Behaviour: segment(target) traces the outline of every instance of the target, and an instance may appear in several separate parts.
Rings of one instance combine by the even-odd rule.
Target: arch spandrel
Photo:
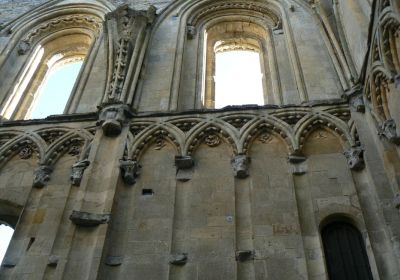
[[[166,141],[170,145],[175,149],[175,155],[182,155],[183,140],[182,133],[176,128],[171,127],[167,125],[159,125],[155,124],[143,130],[133,141],[128,149],[129,153],[128,156],[132,159],[138,161],[143,155],[150,146],[154,144],[160,150],[166,145]]]
[[[282,143],[285,143],[287,155],[295,153],[298,149],[297,148],[297,144],[295,140],[294,135],[292,128],[288,124],[281,120],[271,116],[267,116],[269,117],[254,120],[248,124],[245,131],[241,135],[240,142],[241,152],[247,154],[251,151],[251,147],[256,140],[266,143],[270,142],[274,138],[279,138]]]
[[[228,144],[231,148],[232,156],[238,153],[239,149],[237,132],[229,130],[226,126],[229,124],[225,124],[225,128],[221,123],[215,122],[205,122],[200,125],[193,131],[187,136],[183,152],[186,155],[190,155],[194,154],[196,150],[202,143],[206,143],[210,147],[214,147],[220,145],[222,141]],[[231,128],[235,128],[233,126],[229,125]]]
[[[338,138],[339,144],[340,142],[343,150],[357,146],[356,140],[352,136],[348,126],[344,121],[339,118],[329,114],[321,112],[316,113],[308,115],[304,117],[296,124],[294,128],[296,141],[299,143],[299,148],[301,151],[308,138],[310,134],[316,130],[321,128],[330,132]]]

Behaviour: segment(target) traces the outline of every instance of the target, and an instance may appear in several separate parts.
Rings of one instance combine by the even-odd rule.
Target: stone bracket
[[[136,179],[140,174],[140,170],[141,166],[139,165],[137,161],[129,160],[120,160],[120,168],[122,177],[124,182],[129,185],[132,185],[136,183]]]
[[[358,171],[363,169],[365,165],[363,156],[364,150],[361,146],[355,146],[357,147],[352,147],[343,153],[347,159],[348,164],[351,170],[355,170]]]
[[[34,173],[33,184],[32,186],[35,188],[42,188],[46,185],[49,180],[50,182],[50,174],[52,173],[53,169],[51,166],[46,165],[42,165],[37,168]]]
[[[129,118],[133,117],[133,113],[129,107],[129,106],[122,104],[113,104],[98,108],[100,109],[99,115],[99,119],[96,124],[101,126],[103,131],[106,136],[113,137],[117,136],[121,133],[123,125],[127,122]]]
[[[59,257],[54,255],[50,255],[52,256],[49,256],[48,263],[47,265],[51,267],[55,267],[57,266],[59,261]]]
[[[176,179],[182,182],[186,182],[192,179],[193,173],[194,161],[192,157],[190,156],[176,156],[175,159],[175,165],[177,169]]]
[[[308,169],[306,164],[304,163],[302,164],[293,164],[291,169],[291,173],[294,175],[303,175],[307,173]]]
[[[175,156],[175,165],[177,168],[178,169],[189,169],[193,167],[194,165],[194,161],[192,157],[190,156]]]
[[[291,155],[288,156],[288,161],[291,163],[296,164],[304,162],[307,158],[304,156],[291,154]]]
[[[173,265],[182,266],[186,264],[188,259],[188,254],[186,253],[180,253],[172,255],[170,260],[169,263]]]
[[[123,256],[107,256],[105,262],[106,265],[111,266],[118,266],[122,264],[123,262]]]
[[[251,161],[251,158],[245,155],[237,155],[231,160],[231,164],[234,172],[234,175],[236,178],[243,179],[249,176],[249,170],[248,172],[249,165]]]
[[[89,166],[90,162],[89,160],[81,160],[83,161],[79,161],[72,165],[72,169],[70,177],[72,185],[77,186],[79,186],[81,182],[83,175],[85,169]]]
[[[79,211],[73,210],[72,213],[69,218],[75,225],[85,227],[92,227],[97,226],[101,224],[106,224],[109,222],[110,218],[110,214],[98,214]]]
[[[12,268],[16,266],[18,262],[18,259],[16,258],[5,257],[2,262],[1,265],[3,267],[8,268]]]
[[[382,123],[378,130],[378,135],[382,137],[382,136],[392,143],[398,145],[400,144],[400,137],[397,132],[396,125],[395,121],[392,119],[388,119]]]
[[[255,256],[255,252],[251,250],[241,250],[236,252],[236,261],[243,262],[247,261],[254,260]]]

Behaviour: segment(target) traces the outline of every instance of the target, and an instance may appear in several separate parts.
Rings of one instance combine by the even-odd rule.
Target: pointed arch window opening
[[[217,109],[229,106],[254,105],[263,106],[267,104],[280,104],[280,91],[279,86],[271,78],[276,74],[273,57],[273,49],[271,45],[271,35],[266,27],[254,22],[243,21],[241,18],[227,21],[223,20],[214,24],[207,26],[202,34],[203,52],[203,57],[199,69],[201,69],[201,107],[209,109]]]
[[[50,115],[61,114],[70,110],[71,103],[76,102],[75,97],[80,96],[75,91],[79,87],[79,83],[82,79],[81,70],[85,64],[92,48],[96,42],[96,37],[84,30],[73,30],[73,32],[63,30],[50,35],[35,45],[32,45],[32,50],[28,52],[26,61],[20,70],[18,77],[3,102],[0,114],[4,119],[12,120],[45,118]],[[52,80],[53,74],[62,68],[69,66],[71,63],[79,66],[73,67],[75,71],[69,73],[67,78],[70,80],[66,85],[64,81],[59,82],[51,95],[45,100],[50,102],[47,108],[53,109],[46,113],[46,110],[40,109],[35,113],[36,109],[41,103],[41,97],[45,96],[42,92],[48,83]],[[60,98],[60,89],[67,89],[71,89]],[[58,100],[60,101],[57,108],[51,103]]]
[[[225,45],[220,41],[215,44],[215,73],[214,77],[215,89],[215,107],[216,109],[231,105],[265,105],[263,85],[263,76],[261,68],[260,54],[257,48],[243,44],[235,44]]]
[[[36,91],[33,95],[33,100],[25,116],[25,119],[37,119],[44,118],[50,115],[61,114],[63,113],[74,86],[83,63],[84,57],[78,56],[66,57],[61,54],[55,54],[47,63],[48,70],[44,78]]]

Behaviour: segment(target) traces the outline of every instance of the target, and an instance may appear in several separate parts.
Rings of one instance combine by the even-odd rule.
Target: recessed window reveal
[[[44,118],[50,115],[57,114],[62,114],[65,108],[78,75],[83,62],[81,61],[76,61],[74,62],[68,63],[61,66],[54,66],[50,68],[48,75],[40,86],[33,102],[25,118],[26,119],[33,119]]]

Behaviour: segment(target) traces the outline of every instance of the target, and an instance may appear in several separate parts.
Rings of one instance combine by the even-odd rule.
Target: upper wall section
[[[30,64],[35,46],[43,46],[57,32],[57,39],[62,39],[63,34],[82,34],[88,38],[84,48],[84,63],[64,113],[84,113],[96,111],[98,107],[116,103],[124,103],[139,112],[182,111],[197,109],[212,109],[215,96],[214,86],[216,45],[222,43],[226,49],[237,48],[250,48],[259,52],[265,105],[282,106],[341,99],[358,84],[360,63],[365,51],[364,35],[359,28],[366,18],[365,11],[369,5],[358,5],[359,10],[350,12],[356,18],[363,14],[363,20],[352,23],[344,21],[336,2],[330,0],[305,2],[301,0],[287,1],[265,0],[194,0],[157,1],[56,0],[36,3],[36,8],[20,16],[24,9],[20,3],[13,14],[17,17],[4,26],[0,34],[0,74],[5,82],[0,85],[1,110],[17,96],[35,96],[28,84],[33,80],[24,78]],[[42,37],[27,50],[24,38],[29,34],[36,34],[36,28]],[[86,20],[88,15],[98,23],[98,28],[88,27],[86,23],[82,24],[82,17]],[[11,1],[2,1],[3,5],[8,8],[0,11],[3,13],[12,6]],[[53,31],[48,29],[61,21],[62,28]],[[357,25],[350,33],[347,25]],[[67,15],[69,20],[61,19],[61,15]],[[368,0],[353,0],[360,3]],[[359,35],[349,36],[354,31]],[[121,3],[129,3],[118,7]]]
[[[41,5],[55,4],[61,0],[17,0],[19,1],[11,0],[0,0],[0,24],[3,25],[17,18],[27,12]],[[129,4],[132,8],[140,10],[143,9],[147,9],[150,4],[155,6],[159,9],[163,9],[173,0],[156,0],[152,1],[146,0],[108,0],[116,6],[125,4]],[[69,2],[74,2],[73,0]]]
[[[187,110],[191,109],[212,108],[213,98],[213,71],[216,62],[212,59],[212,48],[207,37],[212,29],[219,25],[220,35],[213,33],[212,41],[235,39],[252,39],[258,40],[262,62],[263,73],[265,77],[266,105],[280,105],[306,103],[312,101],[341,98],[342,94],[354,86],[358,74],[350,69],[352,64],[351,59],[346,60],[343,49],[338,42],[323,24],[316,8],[305,4],[301,0],[288,3],[284,1],[214,1],[200,0],[198,1],[175,1],[161,14],[152,34],[143,72],[143,79],[134,103],[137,110],[144,111]]]

